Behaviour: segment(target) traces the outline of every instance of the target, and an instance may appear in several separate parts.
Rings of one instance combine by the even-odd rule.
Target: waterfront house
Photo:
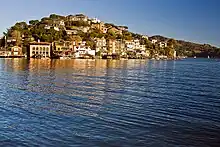
[[[107,42],[105,38],[103,37],[101,38],[96,38],[94,39],[96,47],[96,52],[101,52],[101,54],[106,52],[107,50]]]
[[[116,54],[121,55],[123,55],[125,52],[125,44],[123,40],[119,39],[117,40],[116,41]]]
[[[11,49],[11,56],[23,56],[22,49],[22,48],[18,46],[15,46],[11,47],[10,51]]]
[[[72,51],[74,48],[74,42],[68,41],[55,41],[53,44],[53,49],[54,53],[59,54],[66,51]]]
[[[3,57],[10,56],[11,55],[11,51],[8,49],[4,48],[0,48],[0,56]]]
[[[32,42],[29,44],[28,57],[32,58],[37,57],[51,57],[51,43],[45,42],[41,42],[37,41],[39,42]]]
[[[74,48],[75,54],[75,58],[79,58],[94,57],[95,55],[95,50],[92,50],[90,47],[86,46],[75,46]]]
[[[110,39],[108,39],[107,42],[107,49],[108,55],[111,55],[116,53],[116,40]]]

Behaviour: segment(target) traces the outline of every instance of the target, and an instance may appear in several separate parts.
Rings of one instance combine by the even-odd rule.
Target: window
[[[45,49],[47,48],[43,47],[43,51],[45,51]]]
[[[35,51],[32,51],[32,54],[35,54]]]
[[[49,51],[49,47],[47,47],[46,50]]]
[[[48,52],[45,53],[48,54]]]
[[[42,51],[42,47],[40,47],[40,51]]]
[[[35,50],[35,47],[33,47],[33,50]]]
[[[37,50],[40,48],[36,47],[36,51]]]

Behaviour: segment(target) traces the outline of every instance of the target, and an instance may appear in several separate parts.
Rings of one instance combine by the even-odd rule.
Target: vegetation
[[[215,47],[208,44],[199,44],[185,41],[181,40],[176,40],[172,39],[172,43],[174,43],[174,47],[177,53],[177,55],[182,56],[187,56],[191,57],[195,56],[200,57],[205,57],[209,56],[212,57],[220,57],[220,48]],[[159,35],[154,36],[150,37],[150,39],[156,39],[160,42],[161,41],[165,41],[169,39],[169,38],[164,37]]]

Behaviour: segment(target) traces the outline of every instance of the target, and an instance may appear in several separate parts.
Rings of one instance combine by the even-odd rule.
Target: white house
[[[92,18],[91,21],[93,23],[100,23],[101,21],[100,20],[96,18]]]
[[[76,58],[80,58],[86,56],[87,55],[91,56],[95,56],[95,50],[93,50],[89,47],[83,46],[75,46],[74,48],[75,52],[75,56]]]
[[[45,57],[49,57],[51,56],[51,52],[50,47],[51,49],[51,44],[47,42],[31,42],[29,45],[29,57],[32,57],[36,55],[38,56]]]
[[[152,43],[154,44],[158,42],[157,41],[156,39],[152,39],[151,42]]]
[[[127,41],[129,40],[125,41],[125,46],[128,52],[129,51],[133,51],[134,50],[134,46],[133,41]]]
[[[167,43],[165,42],[159,42],[159,46],[162,48],[163,48],[167,47]]]

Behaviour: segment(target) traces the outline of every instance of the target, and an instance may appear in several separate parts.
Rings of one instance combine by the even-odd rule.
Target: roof
[[[47,42],[30,42],[30,45],[51,45],[51,43]]]

